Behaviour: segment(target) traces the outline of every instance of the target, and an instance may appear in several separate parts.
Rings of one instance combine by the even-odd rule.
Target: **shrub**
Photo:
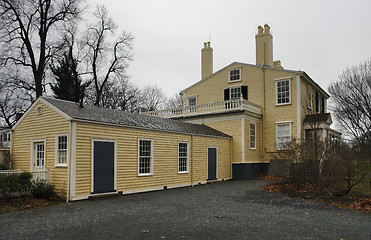
[[[54,185],[51,184],[44,180],[36,180],[32,185],[31,190],[31,194],[36,198],[40,198],[51,199],[51,198],[56,195]]]
[[[23,193],[28,193],[30,191],[32,184],[32,174],[29,172],[23,172],[19,174],[18,178],[19,186],[19,190]]]
[[[19,174],[3,175],[4,174],[0,175],[0,189],[1,193],[6,197],[9,198],[11,194],[19,192],[20,187],[19,186]]]
[[[9,168],[8,164],[4,163],[0,163],[0,170],[8,170]]]

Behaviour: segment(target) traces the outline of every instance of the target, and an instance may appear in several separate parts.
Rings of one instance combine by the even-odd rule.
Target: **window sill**
[[[289,103],[285,103],[279,104],[276,103],[275,107],[276,105],[276,107],[281,106],[293,105],[292,104],[290,101]]]
[[[66,164],[56,164],[55,167],[58,168],[65,168],[69,166]]]
[[[250,148],[250,150],[256,150],[256,148]]]
[[[190,172],[188,171],[184,172],[178,172],[178,174],[188,174]]]
[[[242,82],[242,79],[238,80],[232,81],[228,81],[229,85],[231,83]]]
[[[138,177],[144,177],[149,176],[153,176],[153,173],[149,173],[147,174],[138,174]]]

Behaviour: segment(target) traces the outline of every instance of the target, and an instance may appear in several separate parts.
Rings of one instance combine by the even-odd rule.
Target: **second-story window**
[[[316,109],[316,113],[320,113],[320,94],[316,91],[315,97],[316,97],[315,101],[317,102],[315,102],[316,106],[315,104]]]
[[[284,79],[282,80],[277,80],[276,83],[276,104],[279,105],[289,104],[291,103],[290,96],[290,79]]]
[[[230,100],[234,100],[242,98],[241,97],[241,88],[240,86],[238,87],[230,88]]]
[[[229,80],[230,82],[234,81],[238,81],[241,80],[240,69],[241,68],[239,68],[235,69],[229,70]]]
[[[190,97],[189,99],[188,97],[188,102],[189,108],[191,112],[195,112],[196,111],[196,107],[197,103],[196,97]]]

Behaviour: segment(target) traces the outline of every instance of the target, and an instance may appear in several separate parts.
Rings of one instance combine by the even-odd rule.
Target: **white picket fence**
[[[33,171],[29,171],[33,176],[32,180],[36,181],[37,180],[44,180],[49,182],[49,170],[47,169],[43,170]],[[24,172],[19,169],[15,169],[17,170],[0,170],[0,174],[10,175],[13,174],[17,174],[22,172]]]

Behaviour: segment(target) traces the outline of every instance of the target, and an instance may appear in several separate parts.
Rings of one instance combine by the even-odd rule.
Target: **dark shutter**
[[[229,88],[228,88],[224,90],[224,99],[225,101],[230,100],[230,93]]]
[[[243,99],[244,99],[248,100],[248,86],[241,86],[241,91]]]
[[[322,103],[321,113],[324,113],[325,111],[325,99],[322,95],[322,97],[321,101],[322,99],[321,103]]]

